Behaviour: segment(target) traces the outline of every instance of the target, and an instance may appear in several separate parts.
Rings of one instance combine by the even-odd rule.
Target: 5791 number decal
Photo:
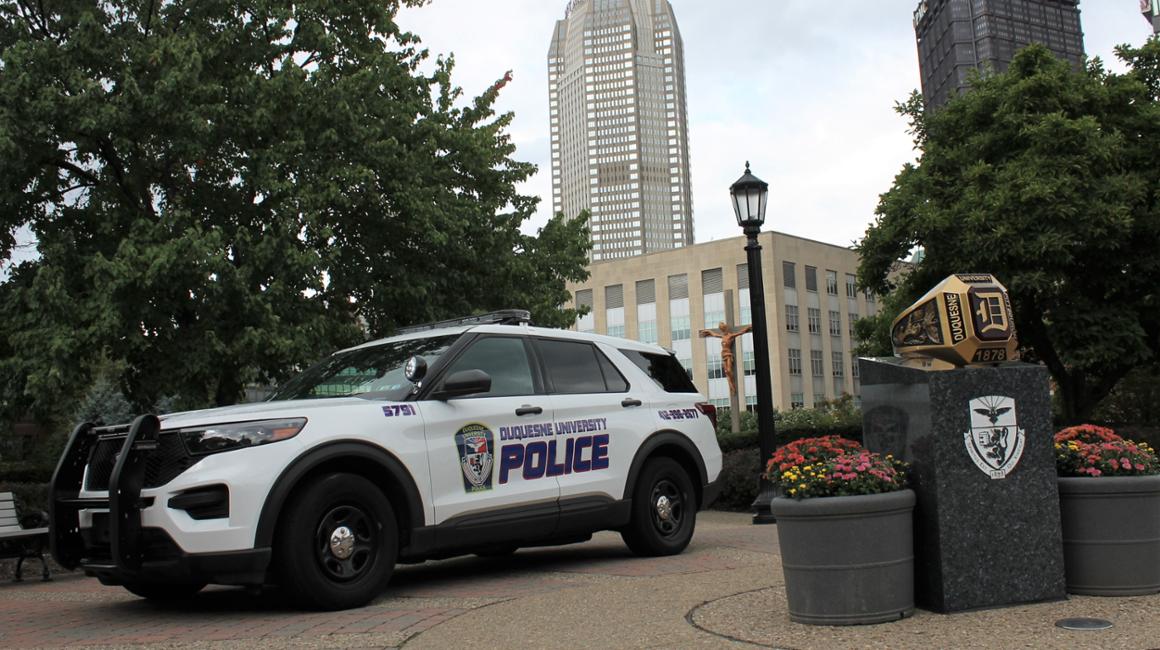
[[[415,407],[413,405],[405,404],[399,404],[397,405],[387,405],[382,407],[384,415],[388,417],[403,416],[412,416],[417,414]]]

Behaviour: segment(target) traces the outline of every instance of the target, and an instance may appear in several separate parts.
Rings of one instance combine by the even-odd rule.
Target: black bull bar
[[[156,415],[147,414],[135,418],[131,424],[96,428],[90,423],[81,423],[72,432],[52,478],[50,497],[50,540],[51,554],[57,563],[70,570],[82,565],[87,572],[114,573],[126,579],[139,573],[143,563],[141,524],[141,510],[149,505],[140,498],[145,479],[146,456],[157,448],[160,422]],[[85,469],[94,446],[98,441],[117,440],[124,437],[109,478],[107,498],[80,498]],[[80,511],[85,509],[109,509],[109,557],[89,557],[80,528]]]

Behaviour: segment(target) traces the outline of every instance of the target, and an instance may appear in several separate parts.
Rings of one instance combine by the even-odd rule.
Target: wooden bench
[[[50,580],[49,571],[44,556],[44,551],[48,538],[49,529],[45,527],[35,528],[24,528],[18,515],[13,493],[3,491],[0,495],[0,559],[17,559],[14,578],[16,582],[22,581],[22,566],[25,559],[36,558],[40,560],[42,565],[42,579],[46,581]]]

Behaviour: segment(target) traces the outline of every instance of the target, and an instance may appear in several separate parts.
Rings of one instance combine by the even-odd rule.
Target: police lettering
[[[499,484],[508,483],[510,471],[520,470],[524,480],[529,480],[605,469],[609,467],[608,450],[609,434],[591,435],[560,440],[538,441],[522,444],[511,444],[503,446],[500,451],[500,467]]]

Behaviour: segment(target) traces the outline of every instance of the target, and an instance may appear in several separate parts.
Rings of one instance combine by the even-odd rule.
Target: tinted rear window
[[[575,394],[613,392],[622,392],[628,388],[620,378],[610,376],[611,382],[607,381],[599,359],[600,353],[589,343],[572,341],[541,339],[536,342],[553,385],[554,393]]]
[[[621,349],[622,354],[640,368],[660,387],[666,392],[675,393],[696,393],[697,389],[678,360],[670,354],[652,353]]]

